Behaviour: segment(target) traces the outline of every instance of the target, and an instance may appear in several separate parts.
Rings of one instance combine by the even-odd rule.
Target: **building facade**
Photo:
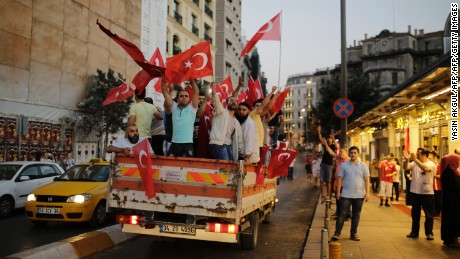
[[[217,1],[213,0],[167,0],[168,2],[167,14],[166,47],[166,58],[180,53],[205,40],[211,42],[211,54],[214,58],[216,54],[216,7]],[[212,77],[207,77],[202,80],[206,84],[212,81]],[[214,59],[213,66],[215,72],[216,63]]]
[[[288,128],[293,135],[292,140],[294,145],[301,144],[307,142],[307,134],[306,130],[308,127],[307,122],[312,108],[316,106],[317,99],[317,90],[316,83],[314,79],[313,73],[304,73],[302,74],[295,74],[289,76],[286,84],[286,88],[291,86],[291,90],[287,96],[283,107],[285,120],[284,125],[285,132]]]
[[[241,0],[221,0],[216,2],[216,53],[214,61],[215,61],[215,81],[220,83],[228,76],[230,76],[234,85],[236,85],[238,81],[238,77],[242,75],[242,68],[240,58],[240,54],[243,47],[241,33]]]

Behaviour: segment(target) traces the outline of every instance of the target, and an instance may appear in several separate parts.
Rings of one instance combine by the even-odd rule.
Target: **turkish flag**
[[[165,76],[166,78],[166,82],[179,84],[179,83],[193,79],[202,78],[206,76],[212,76],[213,72],[212,59],[210,49],[210,43],[206,41],[195,45],[189,49],[170,58],[167,58],[167,67]]]
[[[212,111],[213,109],[209,103],[203,103],[200,105],[206,105],[206,107],[204,113],[200,118],[199,126],[198,130],[197,141],[198,145],[197,146],[196,157],[201,158],[212,158],[211,154],[210,145],[204,145],[199,143],[209,143],[210,139],[210,134],[212,125],[211,120],[212,122]]]
[[[153,78],[148,72],[143,69],[142,70],[138,72],[132,81],[132,82],[136,87],[136,89],[140,92],[145,89],[145,88],[148,84]],[[149,64],[155,65],[155,66],[164,68],[165,66],[162,56],[160,52],[159,48],[157,48],[151,58],[149,62]],[[154,87],[157,92],[161,92],[161,79],[159,79],[156,83]],[[159,84],[159,90],[157,89]]]
[[[239,96],[238,99],[238,104],[239,104],[246,101],[247,97],[247,92],[245,91],[241,91]]]
[[[241,58],[252,50],[259,40],[269,40],[280,41],[281,39],[280,23],[281,17],[281,12],[280,12],[268,22],[261,27],[252,38],[248,41],[240,55]]]
[[[121,85],[113,88],[109,91],[105,100],[102,105],[105,106],[112,103],[125,100],[126,99],[134,94],[134,90],[127,84],[124,81]]]
[[[256,180],[256,185],[263,185],[265,176],[264,173],[264,167],[265,157],[269,149],[269,147],[268,146],[264,146],[262,149],[261,160],[258,164],[256,170],[256,175],[257,173]]]
[[[253,77],[249,77],[247,93],[247,101],[251,106],[257,100],[262,98],[263,99],[264,98],[263,95],[259,79],[258,78],[255,82],[252,78]]]
[[[224,98],[228,98],[233,92],[233,88],[231,78],[229,75],[226,79],[224,79],[220,85],[222,92],[226,93],[226,97]]]
[[[286,89],[282,92],[282,93],[276,96],[276,100],[275,100],[271,109],[269,110],[274,113],[278,113],[282,108],[285,100],[287,96],[287,95],[291,89],[290,87]]]
[[[132,59],[141,67],[152,77],[160,77],[164,73],[165,69],[161,67],[150,64],[145,58],[139,48],[135,45],[127,40],[124,39],[113,33],[109,30],[100,24],[97,19],[97,23],[100,29],[105,33],[123,48]]]
[[[135,159],[137,165],[141,176],[142,184],[145,190],[146,195],[149,199],[155,196],[154,185],[152,177],[153,176],[151,156],[150,151],[151,147],[148,139],[147,138],[135,145],[132,149]]]
[[[192,100],[192,98],[194,94],[193,87],[191,85],[187,85],[184,90],[188,92],[189,96],[189,100]]]
[[[287,142],[279,141],[278,142],[277,149],[283,150],[287,150],[287,144],[288,144]]]
[[[275,149],[271,151],[271,156],[267,169],[267,178],[271,179],[277,176],[286,175],[288,170],[289,166],[298,154],[298,152],[296,151],[295,151]]]

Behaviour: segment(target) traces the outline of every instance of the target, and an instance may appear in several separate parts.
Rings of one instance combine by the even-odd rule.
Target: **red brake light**
[[[236,234],[238,233],[238,225],[232,224],[214,223],[207,223],[206,226],[206,231],[209,232],[223,233]]]
[[[115,220],[119,223],[128,224],[139,225],[141,220],[145,219],[141,216],[135,215],[117,215],[117,220]]]

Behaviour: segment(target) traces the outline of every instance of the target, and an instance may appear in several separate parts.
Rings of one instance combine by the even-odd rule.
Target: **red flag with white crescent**
[[[225,99],[226,98],[228,98],[233,92],[233,88],[231,78],[229,75],[227,78],[223,80],[221,84],[219,85],[223,93],[224,92],[226,95]]]
[[[241,58],[252,50],[259,40],[267,40],[280,41],[281,39],[280,21],[281,19],[281,12],[280,12],[268,22],[261,27],[252,38],[248,41],[240,55]]]
[[[238,98],[238,104],[243,103],[241,102],[246,102],[247,96],[247,92],[245,91],[241,91]]]
[[[146,195],[149,199],[155,196],[154,184],[152,177],[153,176],[151,156],[150,149],[151,149],[150,144],[147,138],[135,145],[132,149],[135,160],[140,172],[142,184],[145,190]]]
[[[287,96],[287,95],[291,89],[291,87],[290,87],[286,89],[278,95],[277,95],[272,107],[270,110],[273,113],[278,113],[282,108],[284,103]]]
[[[102,105],[105,106],[112,103],[125,100],[126,99],[134,94],[134,90],[127,84],[124,81],[121,85],[113,88],[109,91],[105,100]]]
[[[275,149],[271,151],[271,156],[267,169],[267,178],[273,178],[277,176],[286,175],[290,164],[295,158],[298,154],[298,152],[296,151],[295,151]]]
[[[144,89],[153,78],[153,77],[149,75],[150,74],[143,69],[142,70],[138,72],[132,81],[132,82],[136,87],[136,89],[140,92]],[[159,48],[157,48],[149,61],[150,64],[160,67],[165,67],[165,65],[160,51]],[[156,92],[161,92],[161,78],[159,78],[155,84],[154,87]]]
[[[253,105],[254,102],[259,99],[263,99],[264,98],[263,95],[260,82],[259,79],[253,80],[251,76],[248,81],[248,85],[247,94],[248,94],[246,102],[250,104],[251,105]]]
[[[265,178],[264,171],[264,164],[266,155],[269,149],[269,147],[268,146],[264,146],[262,149],[261,158],[262,158],[259,162],[256,168],[256,175],[257,173],[256,180],[256,185],[262,185],[265,183],[264,178]]]
[[[174,83],[178,84],[182,82],[194,79],[202,78],[206,76],[212,76],[213,72],[212,59],[210,49],[210,43],[206,41],[195,45],[189,49],[170,58],[167,58],[167,66],[165,74],[167,84],[168,83]]]

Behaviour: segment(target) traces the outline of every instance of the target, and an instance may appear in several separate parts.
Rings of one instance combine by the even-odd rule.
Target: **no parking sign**
[[[352,114],[354,110],[354,106],[352,102],[349,99],[345,98],[340,98],[336,100],[333,105],[333,110],[336,116],[337,116],[340,118],[347,118]]]

